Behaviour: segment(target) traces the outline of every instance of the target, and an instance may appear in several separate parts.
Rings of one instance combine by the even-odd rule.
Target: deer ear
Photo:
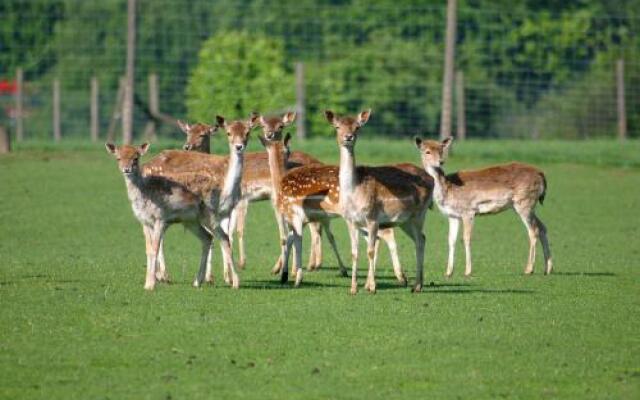
[[[217,124],[209,127],[208,131],[207,131],[209,135],[213,135],[214,134],[218,131],[219,127]]]
[[[262,120],[261,119],[261,115],[257,113],[253,112],[255,113],[252,113],[248,120],[249,129],[251,129],[257,125],[258,121]]]
[[[368,110],[360,112],[358,115],[358,122],[360,126],[364,125],[368,121],[371,114],[371,109],[368,109]]]
[[[294,112],[287,112],[282,118],[282,122],[284,125],[288,125],[292,123],[296,118],[296,113]]]
[[[441,143],[442,146],[444,150],[447,150],[450,146],[453,140],[453,137],[448,137],[444,139],[443,139]]]
[[[333,111],[329,110],[325,110],[324,115],[325,113],[325,117],[330,124],[333,124],[335,120],[335,115]]]
[[[290,141],[292,137],[290,133],[288,132],[287,132],[284,139],[284,143],[285,147],[288,147],[289,143],[289,141]]]
[[[150,146],[150,144],[148,143],[144,143],[138,147],[138,153],[141,155],[145,155],[148,150]]]
[[[111,154],[113,154],[115,155],[117,151],[117,149],[115,145],[111,143],[105,143],[106,150]]]
[[[421,149],[422,142],[423,142],[421,138],[417,136],[414,137],[415,144],[418,149]]]
[[[181,120],[177,120],[177,124],[180,129],[186,134],[188,134],[191,128],[191,126],[187,123]]]
[[[217,115],[216,118],[217,125],[220,127],[225,127],[226,125],[225,118],[223,116]]]

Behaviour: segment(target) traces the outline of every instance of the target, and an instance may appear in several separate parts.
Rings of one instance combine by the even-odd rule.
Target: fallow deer
[[[250,152],[245,154],[245,159],[242,180],[242,197],[232,213],[228,234],[233,245],[233,232],[237,233],[239,254],[238,267],[243,269],[246,261],[244,241],[244,229],[249,202],[262,201],[270,198],[273,190],[269,169],[268,156],[263,152]],[[216,127],[204,124],[194,124],[178,121],[179,126],[187,137],[183,149],[205,153],[210,153],[210,136],[216,132]],[[308,270],[318,269],[322,262],[321,227],[316,225],[310,225],[312,246],[309,257]],[[286,168],[290,169],[305,165],[320,163],[320,161],[305,153],[297,151],[291,152],[287,145],[283,148],[286,162]],[[273,132],[281,129],[292,121],[284,123],[280,118],[274,119],[261,117],[260,122],[266,132]],[[279,272],[282,264],[280,259],[271,271],[275,274]]]
[[[269,161],[274,190],[274,196],[273,200],[282,218],[282,224],[290,228],[286,241],[282,242],[282,249],[280,258],[283,262],[282,274],[281,279],[284,284],[288,279],[288,264],[291,247],[295,245],[295,253],[296,287],[302,281],[301,261],[302,231],[304,224],[318,223],[324,227],[331,245],[337,257],[341,269],[346,276],[346,271],[338,253],[335,240],[329,228],[330,220],[340,216],[339,199],[338,167],[319,164],[304,166],[287,172],[284,166],[283,150],[290,138],[289,133],[283,140],[281,130],[265,130],[265,136],[259,137],[269,156]],[[382,229],[377,233],[388,244],[392,260],[395,275],[401,283],[406,285],[406,277],[400,265],[393,229]],[[284,119],[292,120],[295,116],[290,117],[285,115]]]
[[[146,174],[140,174],[139,157],[146,152],[147,147],[133,148],[125,147],[119,148],[107,143],[107,149],[117,157],[123,171],[134,213],[146,229],[144,233],[149,235],[151,243],[148,247],[152,254],[147,267],[147,281],[144,288],[153,289],[155,282],[155,272],[159,247],[166,229],[172,223],[181,222],[201,238],[204,247],[199,271],[193,285],[199,287],[204,280],[211,281],[211,275],[207,276],[206,266],[211,240],[211,234],[221,241],[225,261],[224,266],[225,281],[235,288],[239,288],[239,280],[235,267],[229,243],[229,239],[223,227],[228,225],[230,214],[240,198],[240,183],[243,166],[243,157],[249,134],[258,116],[253,116],[247,121],[235,121],[227,124],[223,117],[217,116],[218,122],[227,132],[230,151],[230,157],[223,157],[184,151],[165,151],[143,166]],[[190,214],[174,216],[174,209],[181,210],[187,200]],[[123,167],[123,154],[127,155],[128,168]],[[199,228],[195,228],[196,220]]]
[[[416,254],[416,282],[412,291],[421,291],[423,283],[423,268],[425,239],[423,227],[427,209],[431,201],[433,182],[421,174],[419,168],[410,164],[374,167],[356,166],[355,155],[355,146],[360,129],[369,119],[371,111],[363,111],[355,117],[348,116],[340,117],[328,109],[325,114],[327,120],[336,130],[337,140],[340,150],[339,185],[340,190],[339,203],[342,216],[349,224],[353,254],[351,294],[357,293],[357,262],[358,238],[357,229],[366,229],[369,233],[367,237],[369,267],[365,288],[374,294],[376,290],[375,275],[375,250],[378,232],[380,228],[400,227],[414,241]]]
[[[212,239],[211,234],[201,226],[202,215],[200,197],[184,186],[165,177],[152,175],[147,177],[142,175],[139,162],[140,157],[146,153],[149,147],[147,143],[137,146],[126,145],[118,147],[110,143],[106,143],[106,150],[117,158],[118,166],[123,174],[128,194],[134,214],[142,225],[146,244],[147,266],[146,272],[145,289],[150,290],[154,289],[156,278],[156,265],[160,264],[163,269],[165,264],[158,259],[158,253],[164,232],[169,225],[175,223],[181,223],[201,240],[203,249],[201,260],[201,268],[206,262],[208,250]]]
[[[450,277],[453,272],[455,245],[457,240],[460,219],[463,224],[463,235],[466,257],[465,276],[472,274],[471,252],[470,243],[475,216],[494,214],[513,208],[522,220],[528,232],[530,244],[529,249],[529,257],[524,271],[526,275],[534,272],[536,240],[538,236],[542,244],[545,262],[545,274],[552,273],[552,259],[545,225],[535,214],[535,207],[538,202],[543,203],[546,193],[547,185],[544,173],[536,167],[516,162],[477,170],[460,171],[446,176],[442,168],[448,149],[452,142],[452,138],[447,138],[440,142],[415,138],[415,143],[421,154],[423,165],[428,174],[433,177],[435,183],[434,198],[441,212],[449,218],[449,231],[448,240],[449,250],[446,276]]]

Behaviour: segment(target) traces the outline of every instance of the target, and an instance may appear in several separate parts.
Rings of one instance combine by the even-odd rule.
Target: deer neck
[[[340,146],[340,153],[339,177],[340,195],[340,203],[342,207],[347,207],[351,197],[354,193],[357,185],[357,173],[355,163],[354,147],[347,148],[349,147]]]
[[[447,194],[447,183],[445,174],[442,168],[433,166],[427,166],[426,171],[434,180],[434,199],[439,206],[442,206],[443,203]]]
[[[271,182],[273,190],[272,199],[273,204],[278,204],[281,196],[280,183],[286,171],[285,162],[285,156],[280,145],[274,145],[267,148],[268,161],[270,173]]]
[[[139,170],[131,174],[125,175],[124,174],[124,178],[127,190],[128,197],[135,212],[137,213],[138,209],[142,206],[142,202],[144,202],[145,194],[145,183],[144,179],[141,174]]]
[[[238,154],[235,150],[230,147],[230,155],[226,175],[224,181],[220,199],[220,208],[229,212],[231,211],[239,199],[241,192],[241,181],[243,169],[244,153]]]
[[[197,151],[201,152],[202,153],[210,154],[210,137],[207,136],[201,143]]]

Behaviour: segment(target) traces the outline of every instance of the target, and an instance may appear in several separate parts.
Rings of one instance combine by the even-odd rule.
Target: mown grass
[[[435,209],[427,216],[426,290],[418,295],[396,285],[385,248],[380,256],[377,295],[348,296],[349,279],[337,277],[335,260],[325,244],[325,265],[321,271],[307,274],[302,289],[282,288],[269,273],[278,251],[272,213],[267,203],[255,204],[249,212],[247,269],[241,273],[241,289],[235,292],[222,284],[218,248],[215,257],[217,283],[212,287],[190,288],[199,257],[198,241],[176,226],[169,231],[165,249],[173,282],[147,294],[143,289],[145,255],[141,229],[131,213],[120,173],[102,147],[83,144],[44,149],[25,145],[19,152],[0,158],[0,398],[190,399],[205,398],[637,398],[640,394],[640,229],[637,222],[640,205],[640,177],[638,143],[549,143],[547,155],[538,154],[547,146],[525,142],[469,142],[455,148],[448,170],[514,158],[538,163],[546,172],[550,190],[539,214],[548,226],[556,268],[554,276],[542,277],[540,258],[534,276],[522,276],[527,250],[526,231],[512,212],[478,220],[474,234],[475,277],[462,278],[463,253],[460,245],[454,279],[443,279],[446,251],[446,221]],[[357,147],[360,162],[418,161],[411,143],[363,137]],[[327,161],[336,161],[334,141],[317,139],[299,146]],[[415,271],[410,241],[400,237],[400,256],[411,278]],[[342,221],[332,224],[346,259],[349,245]],[[362,284],[366,264],[361,260]]]

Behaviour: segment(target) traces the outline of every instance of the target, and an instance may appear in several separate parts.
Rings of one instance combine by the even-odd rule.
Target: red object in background
[[[3,94],[13,94],[17,91],[17,86],[15,81],[1,80],[0,81],[0,95]]]

